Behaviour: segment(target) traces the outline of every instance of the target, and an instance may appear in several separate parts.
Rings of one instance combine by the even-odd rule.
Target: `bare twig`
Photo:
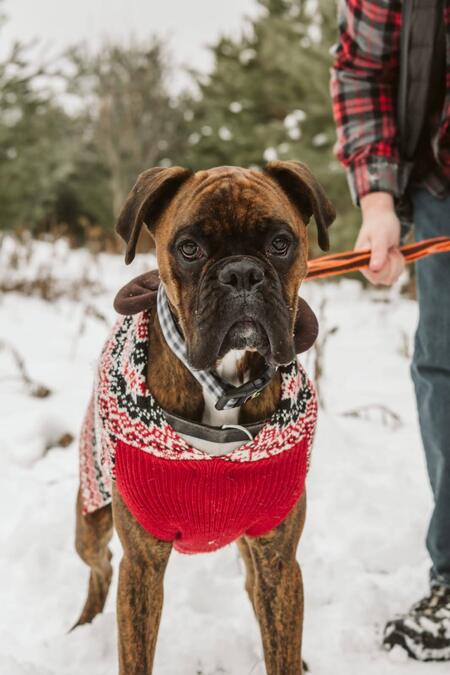
[[[53,441],[48,443],[45,447],[44,452],[44,456],[50,450],[57,447],[61,448],[65,448],[69,446],[74,440],[74,436],[69,432],[64,432],[60,437]]]
[[[51,394],[51,390],[44,385],[32,379],[29,375],[26,368],[24,359],[19,353],[16,348],[6,341],[4,340],[0,340],[0,349],[9,352],[15,363],[21,379],[31,396],[38,398],[45,398]]]
[[[411,359],[411,355],[410,340],[409,335],[406,330],[401,330],[401,341],[400,345],[398,349],[399,354],[409,360]]]
[[[341,416],[360,418],[368,420],[371,418],[371,413],[375,411],[375,412],[379,413],[382,424],[395,430],[403,426],[402,418],[396,413],[386,406],[382,404],[368,404],[343,412]]]
[[[35,241],[24,234],[23,238],[15,237],[12,241],[13,245],[2,251],[0,281],[0,291],[5,293],[14,292],[29,296],[36,296],[51,302],[63,297],[76,301],[81,299],[86,292],[91,296],[104,290],[100,280],[100,273],[98,255],[91,253],[82,270],[81,274],[73,279],[61,277],[61,269],[64,268],[68,253],[66,249],[58,250],[55,243],[48,242],[48,246],[53,246],[52,254],[46,263],[39,262],[39,250]],[[0,248],[5,241],[11,242],[11,237],[7,240],[4,236],[0,241]],[[35,269],[32,276],[29,275],[32,268],[35,261]],[[96,273],[94,278],[92,272],[95,268]]]
[[[109,322],[105,315],[97,308],[93,305],[89,303],[85,303],[83,306],[79,324],[78,329],[74,335],[71,350],[72,357],[76,352],[78,343],[81,338],[84,334],[86,329],[87,319],[90,317],[94,318],[103,323],[109,327]]]

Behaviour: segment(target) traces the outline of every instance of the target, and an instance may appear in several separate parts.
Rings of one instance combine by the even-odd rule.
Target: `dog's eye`
[[[278,235],[272,240],[271,245],[271,253],[278,255],[285,255],[287,252],[290,244],[290,240],[284,236]]]
[[[186,260],[197,260],[203,257],[203,252],[199,245],[195,241],[187,240],[180,244],[178,248],[181,253]]]

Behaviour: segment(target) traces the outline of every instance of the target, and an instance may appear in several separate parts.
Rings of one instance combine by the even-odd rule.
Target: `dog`
[[[163,576],[173,546],[186,553],[213,550],[236,539],[246,571],[245,587],[260,627],[267,675],[302,675],[301,649],[303,614],[303,586],[295,552],[304,526],[306,503],[304,480],[315,423],[315,396],[304,372],[297,370],[296,353],[309,347],[317,335],[316,317],[297,293],[307,270],[308,241],[307,224],[314,215],[320,248],[328,250],[328,229],[336,213],[320,185],[305,165],[292,161],[272,161],[260,171],[226,166],[196,172],[180,167],[149,169],[139,176],[118,218],[117,231],[126,242],[125,263],[133,261],[142,226],[146,225],[154,238],[158,269],[135,280],[117,295],[116,306],[125,317],[103,352],[96,388],[100,392],[88,411],[82,435],[81,482],[77,500],[76,551],[90,568],[88,596],[76,626],[91,621],[104,607],[112,574],[110,542],[114,524],[122,545],[117,602],[120,675],[151,675],[163,600]],[[193,500],[195,504],[181,523],[172,522]],[[95,467],[85,455],[87,445],[96,452]],[[150,453],[135,448],[140,433]],[[223,483],[210,485],[223,470]],[[278,439],[290,439],[287,453]],[[161,436],[172,454],[167,458]]]

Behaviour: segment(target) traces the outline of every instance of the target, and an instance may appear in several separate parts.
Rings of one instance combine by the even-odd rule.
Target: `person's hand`
[[[391,285],[399,278],[405,267],[404,259],[399,250],[400,238],[400,223],[396,214],[392,195],[388,193],[378,192],[365,195],[361,199],[361,208],[363,216],[363,221],[359,235],[355,244],[355,250],[369,249],[371,253],[369,268],[362,270],[363,275],[372,283],[376,285]]]

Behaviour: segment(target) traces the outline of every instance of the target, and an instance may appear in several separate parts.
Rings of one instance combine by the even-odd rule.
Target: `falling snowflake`
[[[255,50],[251,48],[247,48],[247,49],[242,50],[239,56],[239,58],[242,64],[246,65],[247,64],[251,61],[255,59],[256,55],[256,51]]]
[[[242,111],[242,107],[243,107],[241,103],[237,101],[235,101],[231,103],[229,107],[229,110],[234,113],[238,113]]]
[[[328,136],[327,134],[322,132],[316,135],[312,138],[312,142],[313,146],[317,147],[321,147],[328,144],[329,140]]]
[[[231,132],[227,127],[223,126],[219,128],[218,133],[219,136],[221,140],[225,141],[229,141],[232,137],[232,133]]]
[[[267,147],[269,148],[266,148],[263,154],[264,159],[269,162],[269,161],[273,161],[277,159],[278,158],[278,154],[276,148],[272,147]]]

